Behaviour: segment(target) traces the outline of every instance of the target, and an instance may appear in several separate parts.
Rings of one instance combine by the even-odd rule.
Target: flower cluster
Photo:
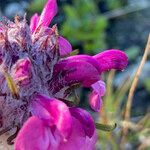
[[[13,128],[17,128],[18,133],[14,143],[15,150],[68,150],[72,150],[76,149],[85,150],[91,150],[95,148],[97,138],[96,131],[93,119],[87,111],[78,107],[71,105],[69,100],[67,100],[70,91],[80,86],[87,87],[92,89],[89,99],[89,104],[94,111],[99,111],[103,102],[101,98],[105,93],[105,84],[101,79],[101,75],[102,73],[111,69],[123,70],[127,64],[127,56],[119,50],[108,50],[94,56],[82,55],[69,56],[72,51],[72,46],[67,40],[58,34],[57,26],[48,27],[51,21],[57,12],[57,5],[56,0],[48,0],[40,16],[35,13],[31,19],[30,26],[28,26],[26,19],[20,20],[18,16],[16,16],[14,23],[6,19],[2,22],[0,22],[0,135],[13,129]],[[8,143],[12,143],[10,139]]]

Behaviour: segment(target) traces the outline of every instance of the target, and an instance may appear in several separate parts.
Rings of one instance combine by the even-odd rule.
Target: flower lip
[[[98,81],[100,77],[99,78],[99,73],[97,69],[90,63],[86,61],[82,61],[82,59],[77,59],[74,57],[70,57],[74,59],[69,59],[63,60],[56,64],[54,68],[54,74],[55,76],[61,73],[63,76],[62,80],[64,80],[65,81],[67,85],[71,83],[80,83],[84,86],[86,87],[90,87],[91,85],[92,84]]]
[[[23,127],[19,132],[17,137],[15,141],[16,141],[14,146],[15,150],[20,150],[24,149],[33,150],[37,149],[42,150],[42,149],[47,150],[50,145],[49,144],[49,139],[50,141],[49,137],[50,131],[45,128],[44,129],[43,121],[38,118],[39,117],[33,116],[29,118],[25,123]]]
[[[75,56],[71,56],[65,59],[64,61],[67,61],[72,62],[70,61],[74,62],[72,61],[81,62],[79,61],[87,62],[92,65],[94,66],[92,67],[95,67],[100,73],[100,66],[96,59],[91,56],[87,55],[77,55]]]
[[[61,134],[64,138],[68,138],[69,134],[70,135],[72,123],[71,115],[69,109],[67,105],[61,101],[58,100],[54,98],[50,98],[39,94],[35,96],[33,100],[34,101],[31,107],[33,114],[37,116],[45,121],[47,125],[54,126],[59,130]],[[38,109],[43,108],[40,110]]]
[[[85,136],[86,134],[90,139],[93,135],[95,130],[95,127],[94,122],[92,118],[88,112],[80,108],[73,107],[71,108],[70,109],[71,115],[77,119],[79,120],[82,125],[85,132]]]
[[[102,106],[102,101],[101,96],[99,96],[94,90],[89,96],[89,102],[90,106],[95,112],[99,112]]]
[[[92,109],[97,112],[101,109],[102,105],[102,98],[101,97],[105,95],[106,90],[105,83],[101,80],[98,81],[91,85],[91,86],[93,90],[91,94],[89,96],[89,103]]]
[[[100,80],[95,83],[91,85],[91,86],[96,93],[100,96],[104,96],[106,91],[105,83],[101,80]]]
[[[98,54],[92,57],[95,58],[97,60],[101,68],[101,72],[103,72],[111,70],[111,69],[124,70],[124,69],[127,65],[128,63],[128,59],[127,55],[123,52],[119,50],[118,50],[110,49],[112,50],[107,50]]]

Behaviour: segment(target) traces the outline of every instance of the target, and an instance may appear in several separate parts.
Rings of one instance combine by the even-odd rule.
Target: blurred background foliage
[[[88,53],[95,53],[99,52],[99,49],[104,49],[106,48],[105,35],[105,31],[107,26],[107,22],[106,18],[101,15],[98,9],[97,4],[97,3],[91,0],[80,0],[76,1],[73,1],[73,4],[64,6],[63,9],[65,14],[66,20],[62,25],[60,33],[69,39],[70,39],[70,41],[73,45],[82,46],[83,50],[87,52]]]
[[[149,55],[139,78],[139,82],[133,97],[132,106],[130,111],[131,117],[129,121],[125,120],[126,105],[130,88],[134,78],[134,76],[141,61],[143,55],[146,42],[150,29],[150,0],[58,0],[59,11],[51,24],[58,24],[59,32],[70,41],[74,49],[79,49],[80,54],[84,53],[93,55],[106,49],[111,49],[111,48],[124,50],[127,54],[129,58],[129,64],[126,70],[122,72],[115,71],[113,70],[103,76],[106,83],[107,89],[106,95],[103,98],[103,107],[100,113],[94,113],[95,120],[104,124],[112,124],[117,123],[117,128],[112,132],[99,131],[99,141],[97,144],[97,149],[103,150],[107,149],[112,150],[124,149],[129,150],[140,149],[138,150],[146,149],[146,150],[150,149],[150,64]],[[28,22],[35,11],[40,14],[46,0],[0,0],[0,16],[6,16],[12,20],[15,14],[21,15],[22,17],[27,10]],[[89,106],[87,106],[87,100],[90,92],[89,89],[81,88],[76,91],[76,97],[70,97],[73,99],[80,98],[80,106],[90,110]],[[124,128],[129,128],[128,133],[126,136],[125,142],[122,142]]]

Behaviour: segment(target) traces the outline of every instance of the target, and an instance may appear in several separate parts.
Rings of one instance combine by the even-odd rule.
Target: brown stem
[[[132,83],[131,86],[128,97],[125,109],[125,113],[124,120],[126,121],[130,121],[130,115],[132,103],[133,98],[135,90],[137,86],[140,74],[141,74],[143,67],[147,59],[147,57],[150,51],[150,35],[149,35],[147,44],[145,50],[145,51],[139,66],[136,72]],[[128,127],[124,127],[122,131],[121,146],[123,150],[124,148],[124,144],[126,141],[126,137],[128,133]]]
[[[20,128],[17,126],[16,127],[16,132],[7,139],[7,144],[9,145],[13,145],[15,143],[13,141],[16,137],[18,133]]]

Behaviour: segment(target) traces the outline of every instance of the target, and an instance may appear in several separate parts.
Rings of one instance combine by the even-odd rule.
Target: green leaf
[[[32,13],[37,12],[41,12],[46,2],[46,0],[35,0],[31,2],[28,8],[28,10]]]
[[[127,55],[129,60],[135,60],[136,56],[137,58],[140,52],[140,48],[136,46],[133,46],[129,48],[125,51]]]
[[[144,79],[143,78],[143,83],[145,88],[146,88],[147,91],[150,91],[150,79],[148,78]]]
[[[73,50],[70,54],[70,56],[73,56],[79,54],[79,49],[77,49]]]
[[[96,129],[105,131],[110,132],[114,130],[117,126],[117,124],[116,123],[111,125],[107,125],[98,123],[95,123]]]

